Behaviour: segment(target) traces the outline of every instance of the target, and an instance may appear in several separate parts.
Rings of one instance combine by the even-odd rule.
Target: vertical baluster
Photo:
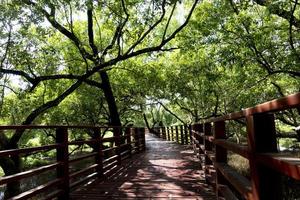
[[[171,140],[169,141],[174,141],[174,135],[173,130],[173,126],[171,126]]]
[[[113,128],[114,136],[115,144],[116,148],[117,162],[119,166],[121,163],[121,140],[120,135],[121,137],[121,131],[120,127],[115,127]]]
[[[166,127],[162,127],[162,131],[163,139],[166,139]]]
[[[209,181],[208,177],[212,176],[211,175],[209,169],[212,165],[212,161],[211,161],[209,156],[208,154],[212,152],[212,143],[206,139],[204,139],[204,145],[205,161],[205,167],[204,171],[205,173],[206,181]],[[211,136],[212,134],[211,128],[211,124],[209,123],[205,123],[204,126],[204,136]]]
[[[135,145],[136,153],[140,152],[139,146],[140,146],[139,132],[139,128],[135,128],[134,131],[134,135]]]
[[[203,155],[205,155],[205,153],[202,147],[203,145],[203,137],[202,139],[201,135],[203,131],[203,125],[201,124],[195,124],[193,125],[194,127],[193,133],[194,135],[195,140],[196,138],[196,143],[194,144],[196,149],[197,155],[198,153],[198,157],[200,160],[200,165],[202,169],[203,166]]]
[[[224,121],[214,122],[214,138],[217,139],[226,139],[225,124],[225,122]],[[216,162],[227,163],[227,149],[224,148],[218,145],[216,145],[215,148],[215,156]],[[216,169],[216,185],[217,197],[219,200],[220,194],[218,189],[219,187],[219,185],[225,185],[227,184],[227,180],[226,179],[218,169]]]
[[[143,128],[140,128],[140,137],[141,143],[140,141],[141,146],[141,150],[144,151],[145,151],[146,146],[145,141],[145,128],[141,127]]]
[[[176,142],[179,143],[179,139],[178,126],[175,126],[175,130],[176,138]]]
[[[184,126],[182,125],[180,125],[180,144],[183,145],[185,144],[184,137]]]
[[[101,132],[100,128],[94,128],[94,134],[93,138],[97,140],[97,142],[94,147],[94,152],[96,152],[97,153],[95,157],[95,164],[97,164],[96,170],[98,174],[98,176],[100,179],[103,175],[103,145],[102,141]]]
[[[281,189],[282,182],[280,174],[272,169],[264,166],[257,162],[256,163],[255,155],[259,153],[274,153],[278,152],[277,148],[276,135],[274,116],[275,115],[271,114],[266,114],[258,114],[251,116],[246,117],[248,138],[248,145],[251,152],[249,160],[252,180],[251,179],[252,184],[253,196],[252,198],[256,200],[269,200],[267,199],[277,200],[282,199],[282,187]]]
[[[62,163],[61,165],[57,167],[57,178],[63,179],[62,180],[62,184],[57,187],[63,191],[63,193],[57,198],[60,200],[69,199],[70,186],[69,173],[69,169],[68,140],[68,132],[67,128],[63,127],[61,127],[56,129],[56,143],[61,145],[57,149],[57,162]]]
[[[127,139],[126,144],[127,142],[127,148],[129,152],[129,154],[128,152],[130,158],[132,155],[132,149],[131,140],[131,136],[132,128],[128,127],[127,127],[125,132],[126,136],[126,141]]]
[[[192,148],[193,146],[194,153],[196,153],[195,143],[195,139],[194,130],[193,131],[194,126],[193,125],[189,125],[190,140],[191,142]]]
[[[184,132],[185,140],[185,144],[189,144],[192,142],[190,141],[189,143],[188,139],[189,141],[189,135],[188,126],[186,125],[184,125]]]
[[[192,144],[195,144],[193,142],[192,135],[193,137],[192,133],[193,135],[192,130],[192,125],[189,125],[188,128],[189,136],[190,140],[190,144],[194,145]]]

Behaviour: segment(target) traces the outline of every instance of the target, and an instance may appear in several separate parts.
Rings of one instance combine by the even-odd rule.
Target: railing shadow
[[[133,158],[129,159],[127,163],[122,164],[112,175],[105,180],[95,182],[95,183],[71,195],[73,199],[88,199],[92,197],[99,199],[118,199],[122,198],[131,199],[149,199],[153,198],[166,199],[202,199],[215,199],[215,196],[211,189],[205,184],[202,171],[199,166],[199,162],[192,154],[194,153],[186,146],[180,146],[172,142],[164,141],[149,134],[147,136],[147,148],[145,153],[140,153]]]

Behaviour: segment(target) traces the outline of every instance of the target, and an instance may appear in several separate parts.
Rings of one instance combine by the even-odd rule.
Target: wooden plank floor
[[[132,159],[124,160],[128,163],[122,165],[116,174],[104,181],[96,181],[93,183],[77,190],[71,194],[71,199],[76,200],[88,200],[97,199],[101,200],[106,199],[156,199],[169,200],[173,199],[188,200],[196,199],[201,200],[206,200],[217,199],[212,189],[206,185],[203,176],[203,171],[199,169],[198,159],[193,156],[193,151],[186,146],[179,145],[169,141],[165,141],[150,134],[146,134],[146,144],[147,148],[146,152],[141,153],[134,155]]]

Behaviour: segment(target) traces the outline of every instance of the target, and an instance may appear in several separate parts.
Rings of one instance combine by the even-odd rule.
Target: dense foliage
[[[281,0],[275,1],[247,0],[243,1],[225,0],[182,1],[174,0],[123,0],[119,1],[67,0],[4,0],[0,5],[0,93],[0,120],[2,125],[21,124],[57,124],[122,125],[151,126],[194,123],[209,117],[225,114],[258,104],[265,101],[298,92],[300,87],[300,3],[296,0]],[[28,144],[48,142],[49,135],[45,134],[37,139],[18,132],[8,134],[0,133],[0,149],[6,149]],[[278,114],[279,132],[284,135],[299,126],[300,109]],[[242,133],[237,126],[232,126],[233,135],[238,141]],[[12,158],[15,168],[19,167],[18,158]],[[1,167],[8,173],[5,162],[0,160]]]

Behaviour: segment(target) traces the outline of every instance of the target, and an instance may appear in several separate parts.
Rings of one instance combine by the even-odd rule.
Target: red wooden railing
[[[190,125],[188,129],[184,126],[160,127],[155,129],[158,136],[168,140],[176,141],[181,144],[191,144],[201,160],[201,165],[205,172],[205,177],[207,181],[213,185],[216,190],[219,199],[236,199],[241,198],[255,200],[270,200],[283,199],[282,194],[282,174],[296,180],[300,180],[300,158],[288,157],[279,153],[277,147],[275,124],[275,116],[276,112],[294,108],[300,109],[300,93],[299,93],[264,103],[251,108],[248,108],[238,112],[215,118],[208,119],[202,123]],[[226,125],[231,121],[245,119],[247,138],[247,145],[239,145],[226,139]],[[228,150],[249,160],[250,170],[250,180],[240,174],[227,163],[227,154]]]
[[[145,128],[113,127],[74,126],[73,126],[0,126],[0,131],[31,130],[35,129],[40,130],[55,130],[55,143],[43,146],[4,150],[0,150],[0,158],[17,155],[22,156],[50,150],[56,150],[56,160],[51,164],[9,175],[0,178],[0,185],[6,185],[6,184],[22,180],[26,178],[40,175],[42,173],[48,172],[56,170],[56,177],[52,180],[15,196],[10,199],[27,199],[39,195],[37,199],[51,199],[55,198],[62,199],[68,199],[70,191],[96,178],[104,178],[109,176],[115,172],[124,159],[131,157],[132,154],[145,150]],[[85,145],[83,144],[93,145],[93,151],[86,154],[71,158],[69,154],[70,146]],[[77,131],[75,130],[85,131],[89,131],[93,133],[89,138],[78,140],[71,140],[69,131]],[[74,172],[70,170],[73,164],[84,161],[91,158],[95,161],[90,165]],[[100,133],[105,130],[109,130],[118,136],[102,138]],[[102,144],[107,142],[111,143],[111,147],[104,149]]]

